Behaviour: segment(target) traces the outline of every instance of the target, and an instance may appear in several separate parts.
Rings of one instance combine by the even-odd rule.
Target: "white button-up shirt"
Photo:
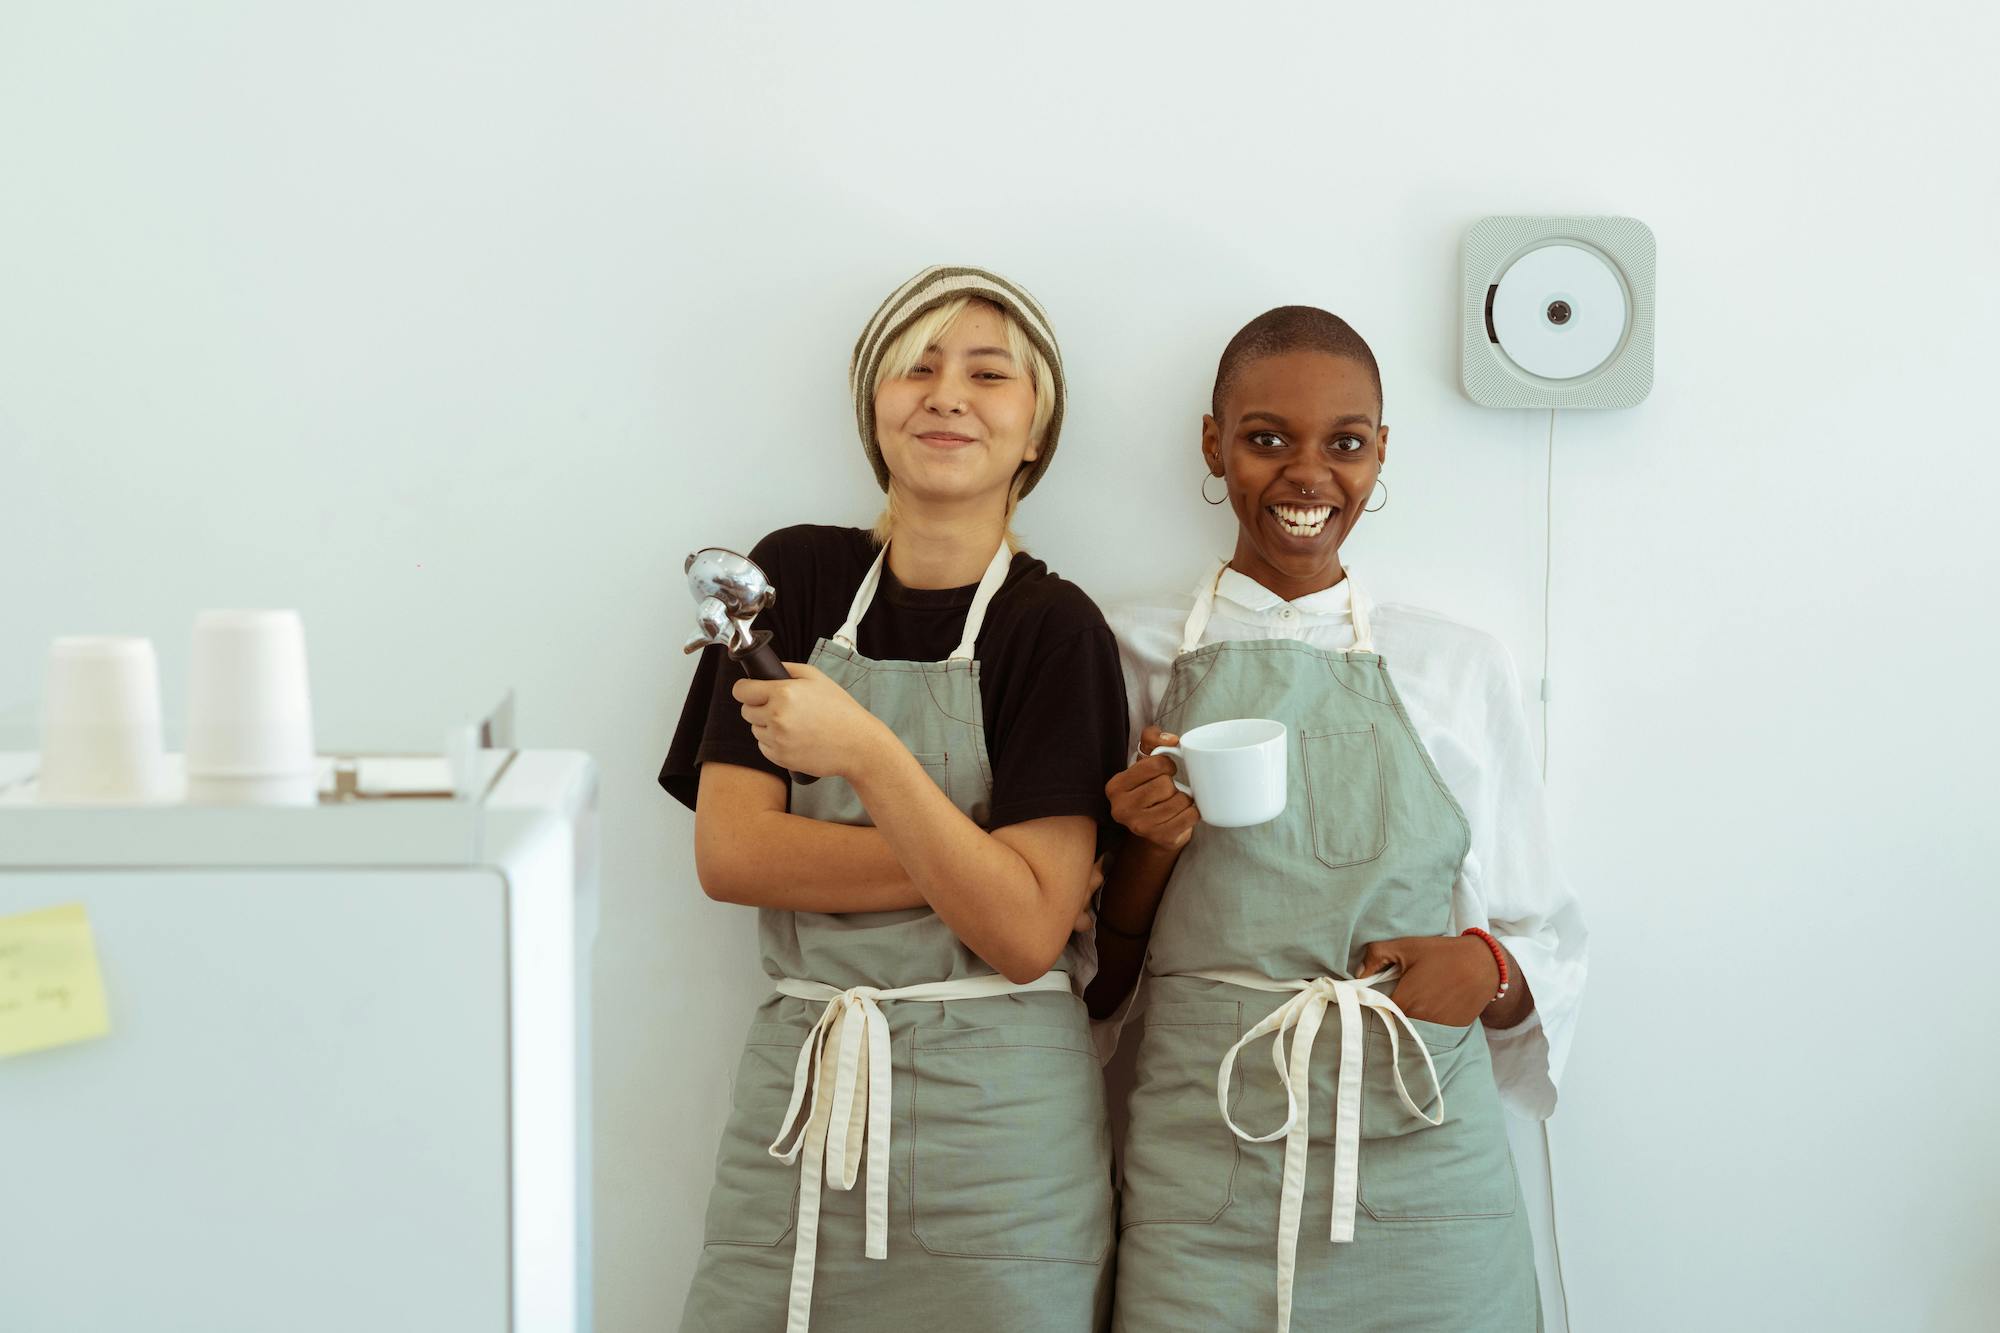
[[[1587,935],[1576,897],[1557,867],[1547,824],[1543,789],[1511,659],[1498,639],[1428,611],[1370,602],[1368,612],[1375,648],[1389,668],[1416,732],[1471,825],[1471,846],[1453,885],[1453,932],[1477,925],[1504,942],[1532,989],[1535,1007],[1530,1017],[1512,1029],[1487,1031],[1498,1086],[1511,1111],[1542,1118],[1553,1111],[1586,973]],[[1223,573],[1202,643],[1282,637],[1341,652],[1354,646],[1349,581],[1290,603],[1234,569]],[[1196,595],[1193,591],[1119,606],[1107,617],[1121,648],[1133,743],[1154,717]]]

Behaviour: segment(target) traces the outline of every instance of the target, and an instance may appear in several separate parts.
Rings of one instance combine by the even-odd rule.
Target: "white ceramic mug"
[[[195,622],[191,659],[187,761],[190,800],[205,803],[310,804],[315,800],[316,762],[302,621],[294,610],[269,611],[205,611]]]
[[[54,803],[143,802],[159,799],[162,788],[163,746],[157,658],[151,641],[142,637],[82,636],[55,639],[47,661],[37,799]]]
[[[1235,719],[1206,724],[1181,735],[1177,746],[1161,746],[1152,753],[1172,757],[1177,769],[1176,788],[1193,797],[1203,823],[1219,827],[1247,827],[1273,820],[1284,810],[1287,800],[1287,768],[1288,730],[1284,724],[1270,719]]]

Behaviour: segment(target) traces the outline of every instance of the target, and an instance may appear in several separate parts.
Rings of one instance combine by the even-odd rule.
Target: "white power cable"
[[[1552,695],[1550,665],[1553,546],[1553,476],[1556,409],[1550,408],[1546,450],[1544,594],[1543,613],[1543,656],[1540,688],[1542,736],[1541,773],[1546,786],[1548,773],[1549,723],[1549,705]]]
[[[1556,409],[1550,408],[1546,449],[1545,504],[1545,534],[1542,674],[1540,691],[1542,735],[1541,773],[1546,788],[1548,775],[1551,686],[1551,633],[1554,499],[1553,482]],[[1538,1122],[1542,1131],[1550,1227],[1550,1241],[1562,1310],[1563,1327],[1569,1331],[1571,1324],[1557,1221],[1552,1145],[1547,1118]]]

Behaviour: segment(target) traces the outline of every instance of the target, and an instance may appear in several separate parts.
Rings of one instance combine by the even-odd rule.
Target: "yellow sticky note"
[[[103,1036],[109,1031],[109,1019],[91,926],[85,908],[80,903],[0,918],[0,1058]]]

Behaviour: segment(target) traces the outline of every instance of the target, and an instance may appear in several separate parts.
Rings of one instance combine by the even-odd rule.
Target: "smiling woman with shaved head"
[[[1113,1021],[1128,1010],[1142,971],[1147,999],[1125,1150],[1115,1327],[1124,1330],[1536,1330],[1540,1323],[1532,1244],[1500,1107],[1545,1117],[1552,1109],[1585,971],[1581,916],[1552,859],[1540,789],[1511,664],[1497,640],[1428,612],[1370,602],[1340,557],[1343,541],[1386,495],[1382,381],[1373,352],[1346,322],[1318,308],[1291,305],[1259,315],[1227,344],[1200,437],[1205,497],[1236,516],[1234,552],[1186,593],[1113,613],[1141,757],[1107,785],[1114,815],[1130,834],[1108,869],[1097,929],[1102,970],[1086,994],[1093,1014]],[[1248,717],[1284,724],[1286,800],[1277,817],[1249,826],[1211,826],[1159,748],[1206,724]]]

